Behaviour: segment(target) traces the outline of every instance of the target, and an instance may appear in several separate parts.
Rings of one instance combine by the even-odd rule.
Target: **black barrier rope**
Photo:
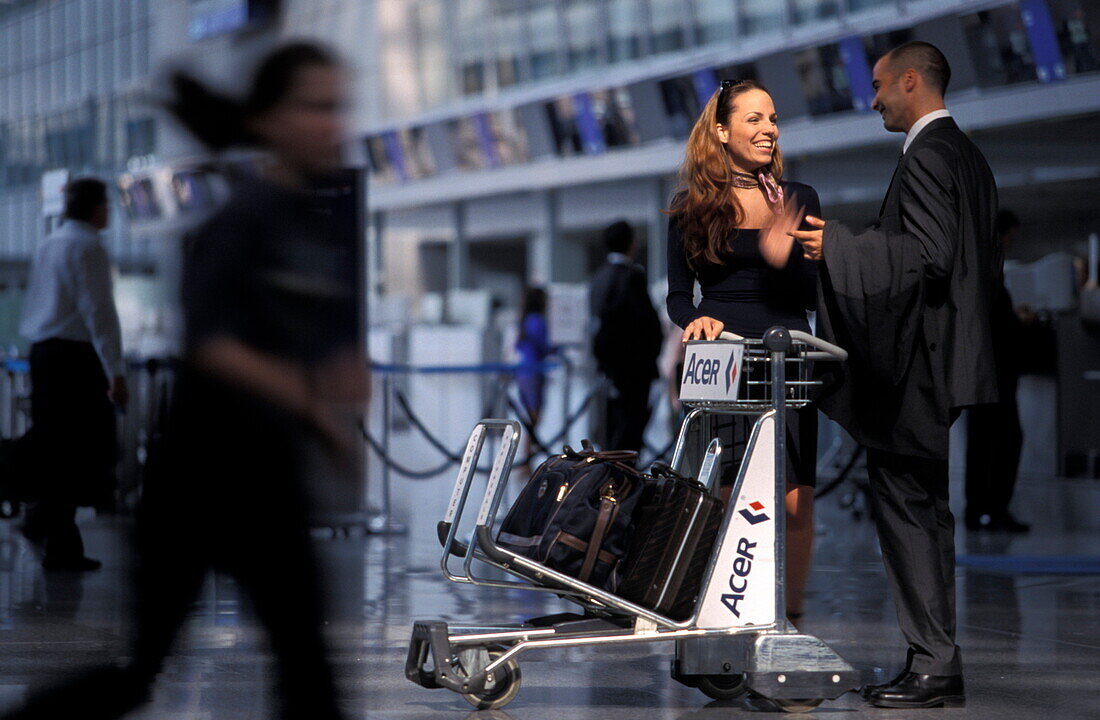
[[[556,453],[548,448],[564,440],[570,428],[588,411],[590,405],[597,394],[597,391],[591,391],[573,414],[567,417],[562,429],[551,440],[544,442],[538,436],[526,412],[522,410],[511,396],[507,396],[508,405],[517,415],[519,420],[531,437],[533,442],[539,449],[541,453],[551,455]]]
[[[409,479],[416,480],[424,480],[434,478],[451,466],[462,461],[459,452],[452,452],[436,437],[432,434],[420,419],[412,410],[407,398],[399,390],[394,390],[395,397],[400,407],[412,424],[446,460],[444,464],[436,468],[421,471],[413,470],[399,463],[387,454],[379,441],[370,434],[364,423],[360,422],[359,427],[365,440],[371,448],[390,469]],[[517,406],[511,397],[507,396],[508,403],[539,449],[520,462],[513,463],[514,466],[525,466],[540,454],[554,454],[535,434],[528,417]],[[562,430],[548,444],[553,445],[562,440],[571,426],[584,415],[596,393],[591,392],[572,415],[568,417]],[[487,473],[488,469],[478,468],[477,472],[482,474]]]
[[[461,455],[450,451],[446,446],[427,429],[419,418],[412,411],[407,399],[403,393],[398,390],[394,390],[394,395],[398,404],[409,420],[413,425],[424,437],[428,442],[453,463],[461,462]]]
[[[400,464],[389,455],[382,446],[369,432],[364,423],[360,422],[359,427],[365,440],[383,462],[393,471],[411,480],[426,480],[435,478],[454,464],[452,460],[448,459],[437,468],[419,471],[410,469]]]

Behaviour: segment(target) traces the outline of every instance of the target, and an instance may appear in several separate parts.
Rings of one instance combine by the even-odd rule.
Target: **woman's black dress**
[[[711,317],[723,322],[726,330],[748,338],[759,338],[770,328],[777,325],[810,333],[807,313],[816,306],[817,264],[805,258],[800,244],[794,243],[788,265],[780,270],[767,265],[759,250],[757,229],[740,229],[729,238],[729,247],[720,264],[708,264],[695,271],[688,262],[678,221],[672,216],[668,231],[668,281],[667,310],[672,321],[683,329],[698,317]],[[811,407],[787,413],[788,482],[811,486],[816,485],[817,409]],[[719,421],[720,437],[723,443],[723,483],[732,482],[741,461],[755,417],[733,416]],[[806,184],[782,182],[786,199],[806,207],[806,214],[820,217],[820,204],[816,191]],[[694,305],[694,285],[697,279],[703,293],[699,306]]]

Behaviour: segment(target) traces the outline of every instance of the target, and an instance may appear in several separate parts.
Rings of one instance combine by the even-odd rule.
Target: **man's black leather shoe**
[[[43,569],[51,571],[88,572],[100,569],[102,565],[101,561],[85,557],[59,558],[55,558],[47,556],[42,562]]]
[[[909,672],[896,682],[888,686],[875,688],[867,694],[867,700],[876,707],[897,708],[920,708],[963,707],[965,703],[965,695],[962,675],[944,676],[935,676]]]
[[[1013,533],[1016,534],[1024,534],[1029,532],[1031,527],[1030,524],[1021,522],[1007,512],[1005,514],[993,517],[990,521],[986,529],[993,531]]]
[[[908,666],[900,671],[897,676],[885,683],[864,685],[860,690],[860,695],[864,700],[868,700],[871,693],[893,686],[902,680],[910,673]]]

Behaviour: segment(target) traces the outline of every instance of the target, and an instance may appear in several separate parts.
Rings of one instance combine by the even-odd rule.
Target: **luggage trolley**
[[[680,399],[692,409],[682,422],[672,466],[678,470],[685,461],[689,430],[706,415],[741,414],[757,416],[692,614],[685,620],[675,620],[503,548],[494,541],[493,528],[521,431],[515,421],[482,420],[470,435],[447,511],[437,530],[443,549],[441,567],[447,580],[483,586],[553,592],[579,604],[585,613],[553,615],[515,624],[457,626],[441,621],[415,621],[406,664],[406,678],[426,688],[446,688],[460,694],[477,709],[502,708],[518,694],[521,678],[518,655],[534,649],[674,641],[673,678],[716,699],[731,699],[752,691],[786,712],[804,712],[859,686],[859,673],[818,638],[799,632],[786,618],[784,576],[786,464],[785,410],[808,405],[813,385],[810,361],[844,361],[847,352],[807,334],[776,326],[757,341],[723,333],[720,340],[689,342]],[[500,439],[476,519],[466,542],[458,539],[459,527],[486,439],[498,432]],[[720,443],[716,437],[707,443],[696,478],[717,493]],[[491,576],[474,572],[492,567],[499,571]],[[452,570],[453,558],[462,558],[461,570]]]

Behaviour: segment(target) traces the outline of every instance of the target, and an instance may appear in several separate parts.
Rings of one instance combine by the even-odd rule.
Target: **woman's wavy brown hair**
[[[679,225],[688,262],[694,270],[707,263],[720,264],[722,254],[728,247],[727,239],[744,221],[746,214],[731,189],[733,169],[727,149],[717,135],[716,124],[728,125],[737,97],[750,90],[768,91],[760,83],[746,79],[725,90],[715,90],[694,125],[687,142],[685,158],[680,170],[680,188],[667,211]],[[777,182],[781,181],[783,166],[781,150],[776,142],[771,163],[763,169],[771,173]]]

